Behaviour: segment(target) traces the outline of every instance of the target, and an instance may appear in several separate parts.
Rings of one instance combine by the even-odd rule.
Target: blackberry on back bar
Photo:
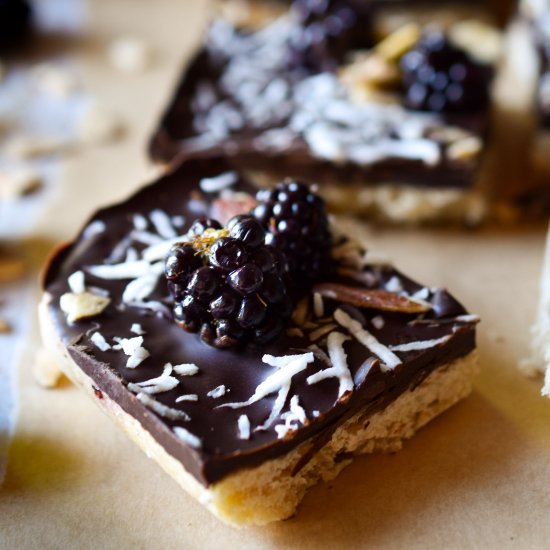
[[[358,36],[364,34],[359,21],[359,14],[353,3],[348,0],[295,0],[292,7],[298,21],[295,33],[292,37],[290,45],[290,65],[313,71],[335,69]]]
[[[268,232],[266,242],[282,252],[286,256],[291,281],[298,286],[305,286],[328,275],[333,265],[331,257],[331,236],[324,201],[304,183],[289,180],[278,183],[272,190],[262,190],[257,193],[258,206],[253,211],[254,215]]]
[[[423,36],[414,48],[405,54],[401,60],[402,84],[405,97],[405,104],[409,109],[438,112],[458,112],[484,110],[489,104],[489,86],[493,70],[488,66],[476,62],[463,50],[452,45],[442,32],[430,31]]]
[[[188,234],[189,241],[174,245],[166,258],[165,273],[170,291],[175,301],[174,316],[177,323],[188,332],[199,332],[202,339],[209,344],[221,348],[227,348],[245,344],[252,341],[264,344],[277,337],[281,332],[291,312],[292,305],[282,278],[286,265],[284,259],[278,251],[265,243],[266,231],[253,216],[241,216],[230,219],[225,229],[215,220],[201,219],[194,222]]]

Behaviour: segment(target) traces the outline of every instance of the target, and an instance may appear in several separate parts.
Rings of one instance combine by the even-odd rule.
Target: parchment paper
[[[550,489],[550,401],[539,397],[539,384],[523,378],[515,366],[528,352],[528,328],[534,316],[545,231],[541,228],[465,232],[439,229],[362,231],[370,248],[391,257],[400,268],[428,285],[446,286],[484,320],[478,329],[482,370],[472,396],[427,426],[397,454],[359,458],[332,483],[318,486],[309,493],[294,519],[267,527],[240,531],[224,526],[196,503],[136,447],[87,398],[67,383],[57,390],[48,391],[35,386],[30,374],[30,360],[39,341],[36,327],[29,333],[20,375],[20,415],[12,447],[5,486],[0,492],[0,545],[6,548],[367,548],[544,548],[550,539]],[[97,47],[90,46],[81,53],[86,76],[99,95],[123,115],[131,128],[126,139],[117,145],[88,151],[66,163],[62,190],[50,213],[40,221],[40,235],[56,240],[72,236],[88,214],[97,206],[124,196],[149,174],[144,145],[177,75],[183,54],[197,37],[204,14],[195,1],[104,0],[93,3]],[[158,50],[157,64],[143,75],[117,75],[101,62],[101,39],[129,31],[145,39]]]

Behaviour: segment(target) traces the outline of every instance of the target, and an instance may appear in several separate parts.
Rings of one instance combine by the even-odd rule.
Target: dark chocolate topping
[[[446,291],[425,289],[390,267],[365,267],[362,275],[372,288],[401,289],[409,295],[420,292],[419,297],[428,301],[435,299],[438,311],[418,314],[356,309],[348,305],[340,307],[351,317],[361,319],[364,327],[386,346],[422,341],[437,341],[427,349],[412,351],[394,351],[403,363],[385,372],[380,360],[353,337],[343,343],[354,388],[339,397],[339,378],[328,378],[317,383],[308,383],[306,378],[327,367],[321,353],[292,379],[284,407],[269,429],[254,431],[270,416],[279,388],[252,404],[239,408],[215,408],[225,403],[245,402],[254,395],[259,385],[277,370],[261,360],[264,353],[278,357],[310,352],[309,326],[287,333],[265,348],[240,351],[222,351],[206,345],[197,335],[184,332],[172,321],[169,307],[162,313],[121,303],[121,295],[130,280],[109,280],[93,276],[86,270],[90,266],[104,264],[123,240],[129,246],[128,235],[134,231],[133,215],[140,214],[148,221],[152,211],[160,210],[171,216],[185,216],[185,224],[177,231],[183,234],[195,217],[209,214],[213,200],[220,194],[199,192],[198,184],[203,178],[216,176],[227,171],[229,167],[220,160],[189,161],[124,202],[96,213],[73,243],[54,257],[45,274],[45,290],[52,296],[49,311],[56,330],[74,361],[92,380],[97,395],[106,394],[140,422],[168,452],[183,463],[187,470],[203,484],[208,485],[241,468],[256,465],[288,451],[307,439],[315,440],[360,409],[379,410],[442,365],[471,352],[475,346],[475,321]],[[60,296],[70,291],[67,278],[77,270],[84,270],[87,288],[98,287],[108,290],[112,301],[100,315],[69,324],[59,305]],[[172,420],[151,411],[126,386],[159,377],[166,362],[175,365],[195,363],[200,371],[191,377],[172,374],[179,382],[175,388],[150,396],[160,403],[186,413],[190,420]],[[143,345],[151,355],[134,369],[126,368],[128,357],[120,350],[101,351],[90,338],[98,331],[112,345],[115,337],[129,338],[137,336],[129,330],[136,322],[143,328]],[[164,280],[160,277],[157,287],[147,300],[165,304],[169,295]],[[308,418],[304,423],[293,418],[288,408],[294,395]],[[173,427],[182,427],[201,441],[198,448],[174,435]],[[240,415],[247,415],[251,426],[250,439],[241,439],[238,424]],[[340,304],[325,297],[323,317],[330,318]],[[251,185],[239,177],[231,191],[251,192]],[[207,394],[219,386],[225,386],[226,393],[216,398]],[[355,279],[341,276],[337,282],[349,285],[360,285]],[[198,401],[175,401],[179,396],[197,394]],[[277,428],[285,436],[279,440],[275,425],[282,426],[286,423],[296,429]],[[139,253],[145,246],[134,239],[131,244]],[[345,328],[339,326],[338,331],[350,336]]]

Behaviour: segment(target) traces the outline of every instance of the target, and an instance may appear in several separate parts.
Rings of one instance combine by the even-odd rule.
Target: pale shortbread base
[[[477,357],[475,352],[438,368],[412,391],[407,391],[383,410],[377,413],[359,412],[336,429],[328,443],[314,453],[310,461],[295,476],[291,475],[292,470],[312,445],[312,441],[306,441],[285,455],[268,461],[257,467],[241,470],[208,487],[203,486],[142,427],[140,423],[106,395],[101,400],[94,396],[94,382],[76,365],[55,333],[47,308],[49,298],[45,295],[40,307],[41,328],[45,345],[57,355],[60,367],[67,376],[96,402],[136,443],[187,491],[223,521],[234,526],[260,525],[292,516],[308,489],[321,480],[325,481],[335,478],[351,461],[351,455],[380,452],[394,452],[401,448],[404,440],[412,437],[418,429],[471,392],[471,377],[477,369]]]
[[[477,225],[484,219],[487,209],[485,193],[479,184],[469,191],[453,188],[442,188],[432,189],[400,183],[386,183],[373,185],[368,183],[349,185],[337,182],[331,183],[327,182],[319,186],[318,192],[325,200],[332,211],[364,217],[372,221],[395,224],[461,223],[471,226]],[[271,187],[279,180],[263,172],[254,171],[250,173],[253,181],[262,186]],[[478,179],[485,182],[485,169]]]

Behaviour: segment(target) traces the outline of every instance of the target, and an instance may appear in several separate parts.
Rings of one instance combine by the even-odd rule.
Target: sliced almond
[[[343,69],[341,76],[343,82],[353,87],[360,86],[370,86],[376,88],[382,88],[394,86],[399,81],[400,75],[399,70],[396,64],[387,60],[386,58],[374,52],[369,52],[357,56],[352,64]]]
[[[388,61],[396,61],[415,45],[422,33],[421,27],[417,23],[411,22],[400,27],[387,36],[376,45],[375,49],[378,54]]]
[[[461,139],[449,145],[446,152],[449,159],[454,160],[469,160],[479,155],[482,149],[483,144],[481,138],[474,136],[472,136],[467,138]]]
[[[36,382],[41,386],[45,388],[52,388],[56,387],[62,377],[62,373],[59,369],[56,361],[52,353],[45,348],[40,348],[37,352],[35,356],[32,368],[32,372]]]
[[[429,304],[421,303],[395,293],[384,290],[374,289],[369,289],[362,287],[356,287],[334,283],[322,283],[314,286],[313,291],[318,293],[325,297],[334,299],[344,303],[356,306],[356,307],[407,313],[422,313],[430,310]]]
[[[471,19],[458,22],[451,26],[448,31],[448,35],[451,42],[456,46],[468,52],[472,57],[481,62],[491,64],[497,63],[502,56],[503,50],[503,37],[501,32],[493,26],[478,20]]]
[[[67,316],[67,321],[71,323],[80,319],[92,317],[100,314],[107,306],[110,302],[109,298],[93,294],[88,292],[78,294],[70,293],[63,294],[60,299],[60,307]]]

